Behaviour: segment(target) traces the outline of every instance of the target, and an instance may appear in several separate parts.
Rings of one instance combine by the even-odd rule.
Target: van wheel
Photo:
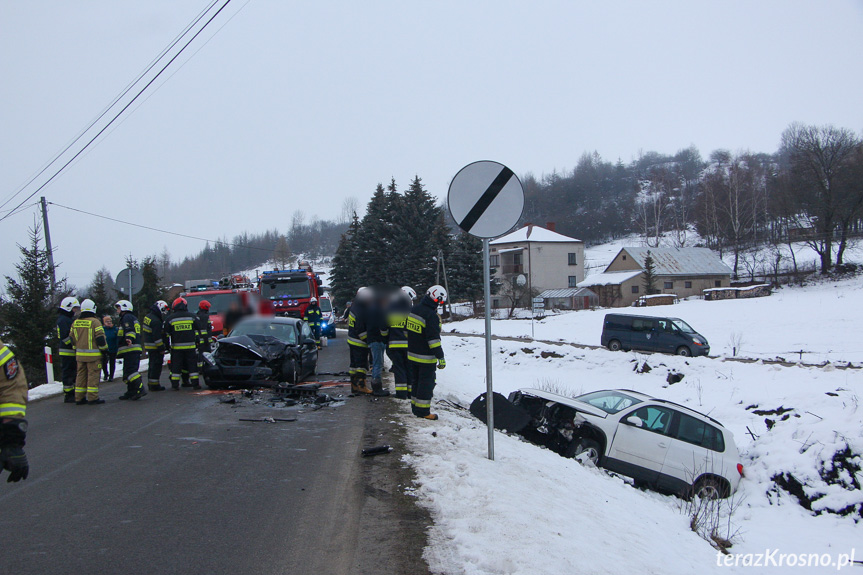
[[[620,341],[613,339],[608,342],[608,346],[607,346],[610,351],[620,351],[622,348]]]
[[[692,355],[690,349],[686,346],[681,346],[676,350],[676,354],[680,356],[686,357],[690,357]]]

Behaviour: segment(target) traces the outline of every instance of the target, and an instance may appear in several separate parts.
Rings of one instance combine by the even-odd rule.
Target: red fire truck
[[[269,301],[272,305],[274,314],[278,315],[301,318],[312,297],[316,297],[320,303],[322,280],[312,270],[310,264],[306,267],[298,269],[265,271],[260,276],[259,290],[262,300]]]
[[[223,278],[217,282],[208,280],[194,280],[187,282],[187,292],[180,294],[188,301],[188,309],[195,314],[198,310],[199,304],[202,300],[207,300],[211,305],[209,312],[214,335],[222,334],[224,323],[225,315],[232,305],[236,304],[241,310],[246,310],[254,306],[253,298],[254,294],[251,282],[246,276],[234,275]]]

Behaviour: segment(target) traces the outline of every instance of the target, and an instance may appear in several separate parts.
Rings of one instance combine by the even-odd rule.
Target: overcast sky
[[[355,195],[363,207],[377,183],[395,177],[402,189],[418,173],[433,193],[443,199],[450,179],[464,165],[478,159],[496,159],[520,174],[572,169],[582,152],[596,149],[605,159],[629,161],[648,149],[670,154],[693,143],[705,156],[715,148],[775,152],[782,130],[793,120],[863,130],[863,3],[859,0],[812,1],[550,2],[291,2],[284,0],[233,0],[186,52],[139,101],[148,98],[42,192],[49,201],[206,238],[230,237],[244,230],[286,229],[294,209],[325,218],[337,218],[343,198]],[[0,202],[5,201],[108,104],[208,2],[204,0],[0,1]],[[74,284],[85,285],[102,264],[118,273],[126,253],[139,258],[167,248],[175,259],[197,251],[204,243],[128,227],[51,207],[50,223],[60,269]],[[11,274],[36,208],[0,221],[0,274]]]

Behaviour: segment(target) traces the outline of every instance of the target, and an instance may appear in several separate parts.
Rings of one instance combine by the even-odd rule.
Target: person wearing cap
[[[167,389],[160,384],[160,380],[164,362],[165,346],[163,339],[163,320],[169,309],[166,301],[160,300],[151,306],[143,321],[142,330],[143,334],[144,348],[147,352],[149,360],[148,365],[148,390],[154,392]]]
[[[96,304],[90,299],[86,299],[80,304],[81,312],[78,318],[73,323],[70,333],[71,342],[76,350],[77,376],[75,387],[75,404],[80,405],[96,405],[105,403],[104,399],[99,398],[99,380],[102,358],[108,349],[103,327],[96,315]]]
[[[321,330],[322,312],[318,304],[318,301],[316,297],[312,297],[309,304],[304,311],[302,319],[307,322],[313,334],[317,346],[320,350],[321,346],[320,338],[321,336]]]
[[[59,341],[59,347],[58,351],[60,358],[62,383],[65,403],[75,403],[75,383],[77,375],[77,368],[76,355],[70,339],[70,331],[75,317],[80,311],[80,303],[77,298],[69,296],[63,299],[59,305],[56,326],[56,336]]]

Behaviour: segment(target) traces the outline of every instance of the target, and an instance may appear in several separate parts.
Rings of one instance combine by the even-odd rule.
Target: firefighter
[[[203,377],[203,354],[211,351],[212,325],[209,312],[211,306],[210,302],[206,300],[202,300],[199,304],[199,308],[196,316],[198,320],[198,324],[199,329],[198,333],[199,339],[197,354],[197,362],[199,377]]]
[[[376,295],[367,304],[365,310],[367,335],[366,339],[371,353],[371,387],[374,397],[386,397],[390,395],[389,390],[383,388],[382,376],[383,366],[383,358],[387,345],[389,330],[386,311],[387,306],[386,301]]]
[[[185,370],[189,371],[190,385],[193,389],[200,389],[197,361],[197,353],[200,328],[197,316],[188,310],[187,300],[181,297],[174,300],[172,307],[172,313],[165,319],[163,329],[163,337],[167,348],[170,353],[171,369],[170,379],[173,390],[177,391],[180,387],[181,374]]]
[[[75,384],[77,369],[75,357],[75,351],[72,346],[70,338],[70,331],[75,317],[80,311],[80,303],[76,297],[65,297],[61,302],[58,311],[58,316],[56,324],[56,334],[59,341],[59,352],[61,367],[61,376],[65,403],[75,403]]]
[[[360,287],[348,314],[348,340],[350,355],[350,366],[349,370],[352,392],[356,393],[371,394],[372,390],[367,387],[365,382],[368,369],[369,348],[367,343],[366,322],[366,315],[367,305],[371,297],[371,291],[365,287]]]
[[[162,391],[167,389],[160,384],[160,380],[164,362],[165,346],[163,339],[163,320],[168,311],[168,306],[165,301],[159,300],[151,306],[143,321],[142,329],[143,333],[144,348],[147,352],[149,358],[148,369],[148,391]]]
[[[76,405],[94,405],[106,403],[104,399],[99,398],[99,378],[101,367],[101,361],[108,348],[102,324],[96,316],[96,304],[90,299],[86,299],[80,304],[81,312],[78,318],[73,323],[70,334],[72,343],[76,351],[77,375],[75,390]]]
[[[119,314],[118,345],[117,356],[123,360],[122,381],[127,384],[127,391],[118,398],[122,400],[137,400],[144,396],[147,392],[144,388],[143,378],[139,372],[140,361],[143,350],[141,343],[141,325],[133,311],[133,304],[128,300],[120,300],[114,305]]]
[[[313,334],[318,349],[321,349],[321,340],[320,342],[322,314],[317,298],[312,297],[309,304],[305,310],[302,319],[307,322]]]
[[[389,327],[387,355],[391,359],[395,383],[395,397],[399,399],[411,399],[411,386],[408,380],[407,357],[408,340],[405,325],[417,295],[414,289],[404,285],[393,297],[388,308],[387,321]]]
[[[27,429],[26,410],[28,387],[23,368],[18,362],[13,352],[0,340],[0,474],[5,468],[10,474],[6,482],[17,482],[28,477],[29,466],[24,450]]]
[[[405,325],[408,333],[408,363],[411,374],[410,379],[412,386],[412,411],[415,416],[437,421],[438,415],[430,413],[431,402],[435,385],[435,368],[443,370],[446,366],[440,338],[440,321],[436,308],[447,300],[447,292],[442,286],[436,285],[429,288],[418,304],[414,305]]]

